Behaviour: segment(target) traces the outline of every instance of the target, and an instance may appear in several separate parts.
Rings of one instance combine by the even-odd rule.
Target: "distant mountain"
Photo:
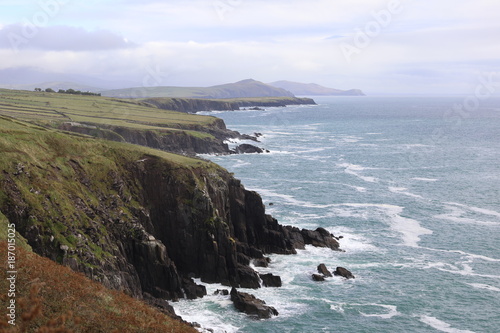
[[[329,88],[313,83],[306,84],[302,83],[287,81],[277,81],[275,82],[269,83],[269,85],[290,91],[291,92],[296,95],[321,96],[366,96],[362,91],[358,89],[344,90]]]
[[[195,98],[223,99],[234,98],[269,97],[294,97],[294,94],[284,89],[276,87],[251,79],[247,79],[238,82],[208,87],[175,87],[171,86],[161,87],[150,87],[134,88],[110,90],[101,92],[103,96],[114,97],[134,98],[157,97],[172,97]]]

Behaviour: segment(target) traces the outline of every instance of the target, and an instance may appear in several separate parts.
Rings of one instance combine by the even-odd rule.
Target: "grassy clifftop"
[[[229,148],[222,142],[228,137],[238,137],[239,133],[227,130],[222,120],[214,117],[193,115],[158,108],[154,105],[138,101],[116,99],[103,97],[74,95],[55,93],[20,91],[0,89],[0,114],[48,127],[56,128],[108,139],[115,141],[128,142],[177,153],[189,154],[202,153],[229,153]]]
[[[217,168],[212,163],[124,143],[104,141],[44,128],[12,118],[0,117],[0,171],[0,258],[5,261],[7,246],[5,242],[8,223],[16,223],[16,228],[29,238],[38,251],[55,260],[67,263],[72,260],[90,271],[96,269],[100,263],[104,266],[112,260],[112,244],[104,217],[125,220],[132,214],[130,210],[137,209],[138,203],[132,200],[104,216],[95,216],[88,207],[100,207],[103,199],[107,204],[118,196],[119,189],[112,187],[112,173],[120,173],[120,164],[125,160],[139,162],[147,156],[158,157],[172,169]],[[111,291],[84,276],[34,253],[21,235],[16,234],[16,247],[18,319],[16,329],[4,332],[28,332],[40,327],[58,328],[64,327],[75,332],[197,332],[190,327],[118,291]],[[6,217],[7,212],[25,218],[24,222]],[[8,290],[7,279],[0,279],[0,290]],[[8,300],[4,294],[0,300],[1,307],[5,310]],[[23,298],[26,305],[20,306]],[[99,278],[97,273],[89,275]]]

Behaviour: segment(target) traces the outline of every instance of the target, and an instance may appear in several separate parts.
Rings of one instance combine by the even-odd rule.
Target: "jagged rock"
[[[269,306],[262,300],[258,299],[254,296],[250,294],[236,291],[236,288],[232,288],[231,293],[230,291],[231,298],[236,308],[236,309],[249,315],[256,316],[261,319],[267,319],[278,315],[278,311],[273,307]]]
[[[242,144],[236,147],[236,151],[238,154],[253,153],[263,153],[264,151],[260,148],[253,145],[247,144]]]
[[[201,298],[206,295],[207,295],[206,287],[202,285],[198,285],[190,278],[183,278],[182,281],[182,287],[185,293],[187,299],[192,299]]]
[[[263,258],[255,259],[253,262],[256,267],[268,267],[271,260],[269,257],[265,257]]]
[[[304,249],[306,245],[311,245],[319,247],[327,247],[331,249],[336,251],[340,251],[338,242],[333,235],[323,228],[317,228],[316,230],[300,229],[296,227],[290,226],[284,226],[284,232],[291,245],[296,249]]]
[[[354,279],[355,277],[350,271],[345,268],[341,267],[337,267],[335,271],[334,270],[334,275],[339,276],[341,276],[347,279]]]
[[[325,279],[323,275],[315,274],[313,274],[312,277],[313,280],[315,281],[322,282],[320,281],[325,281]]]
[[[229,291],[227,289],[223,289],[221,290],[217,289],[214,293],[214,295],[221,295],[225,296],[229,295]]]
[[[325,265],[326,264],[320,264],[317,268],[318,272],[320,273],[326,277],[332,277],[332,275],[330,271],[329,271]]]
[[[35,209],[17,182],[26,182],[30,186],[28,177],[12,175],[22,169],[13,162],[10,171],[5,172],[0,180],[0,188],[10,200],[0,202],[0,210],[27,240],[36,253],[60,261],[113,289],[121,290],[140,299],[146,292],[154,298],[173,300],[184,297],[198,297],[203,293],[197,287],[183,281],[185,276],[195,276],[206,282],[238,287],[260,288],[260,279],[257,273],[247,265],[249,261],[264,258],[264,253],[293,254],[307,243],[302,234],[310,235],[306,240],[317,239],[314,244],[326,243],[327,236],[320,229],[310,232],[280,225],[272,216],[266,214],[264,205],[258,193],[246,190],[237,179],[225,170],[214,166],[206,167],[201,160],[192,166],[186,167],[175,161],[144,153],[139,156],[116,149],[112,155],[113,167],[85,162],[70,154],[69,149],[59,153],[70,162],[65,167],[73,169],[71,180],[60,178],[61,167],[54,162],[33,161],[24,162],[24,172],[36,173],[39,168],[63,190],[81,189],[70,195],[55,200],[43,192],[36,197],[43,210]],[[60,248],[61,242],[54,238],[43,224],[49,219],[66,226],[68,234],[79,235],[77,251],[70,247],[67,254]],[[76,207],[72,216],[59,216],[60,206]],[[90,192],[98,200],[85,200]],[[95,247],[89,245],[97,245],[102,256],[97,255]],[[95,154],[106,154],[96,149]]]
[[[262,281],[264,287],[281,287],[282,285],[281,277],[280,276],[276,276],[270,273],[266,274],[260,274],[260,277]]]
[[[143,293],[143,298],[146,303],[157,308],[162,312],[168,315],[173,318],[180,320],[182,320],[182,318],[176,315],[174,308],[166,301],[162,299],[156,298],[151,295],[148,293]]]
[[[332,234],[323,228],[319,227],[315,231],[304,229],[300,230],[306,244],[310,244],[317,247],[328,247],[334,250],[339,250],[339,244],[337,240],[332,236]]]
[[[244,254],[239,252],[237,255],[237,260],[239,264],[248,265],[250,264],[250,257]]]
[[[251,288],[255,289],[260,288],[259,277],[258,273],[248,266],[238,265],[237,271],[240,280],[239,285],[242,288]]]

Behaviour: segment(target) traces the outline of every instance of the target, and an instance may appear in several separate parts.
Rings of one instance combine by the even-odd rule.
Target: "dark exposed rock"
[[[236,147],[236,152],[240,154],[253,153],[263,153],[264,151],[260,148],[253,145],[247,144],[242,144]]]
[[[266,274],[260,274],[260,277],[262,281],[264,287],[281,287],[282,285],[281,277],[280,276],[276,276],[270,273]]]
[[[354,279],[355,277],[350,271],[345,268],[341,267],[337,267],[333,274],[337,276],[341,276],[347,279]]]
[[[256,267],[268,267],[271,260],[270,258],[266,257],[265,258],[255,259],[253,262]]]
[[[325,265],[326,264],[320,264],[317,268],[318,272],[320,273],[326,277],[332,277],[332,275],[330,271],[329,271]]]
[[[292,226],[284,226],[286,236],[291,243],[294,248],[299,249],[304,249],[306,245],[311,245],[319,247],[327,247],[333,250],[340,251],[338,242],[333,235],[323,228],[318,228],[315,230],[300,229]]]
[[[182,281],[182,287],[186,296],[187,299],[192,299],[201,298],[207,294],[206,287],[202,285],[198,285],[190,278],[183,278]]]
[[[313,280],[315,281],[322,282],[320,281],[325,281],[325,279],[323,275],[315,274],[313,274],[312,277]]]
[[[250,264],[250,257],[240,252],[238,252],[237,255],[237,260],[239,264],[248,265]]]
[[[236,288],[232,288],[230,295],[231,295],[231,299],[238,310],[245,313],[249,315],[256,316],[260,319],[267,319],[278,315],[278,311],[273,307],[265,305],[267,304],[262,300],[258,299],[254,296],[250,294],[236,291]]]
[[[221,295],[225,296],[229,295],[229,291],[227,289],[223,289],[221,290],[217,289],[214,293],[214,295]]]
[[[258,273],[248,266],[240,265],[238,265],[237,272],[238,272],[239,280],[239,287],[244,288],[251,288],[256,289],[260,287],[259,278],[259,277]]]
[[[175,314],[175,311],[173,307],[166,301],[162,299],[156,298],[151,295],[148,293],[143,293],[143,298],[146,303],[157,308],[162,312],[168,315],[173,318],[180,320],[182,318]]]
[[[313,239],[318,246],[328,244],[329,236],[319,229],[311,232],[281,225],[271,216],[266,214],[261,197],[255,192],[247,190],[226,171],[211,164],[203,164],[186,167],[153,155],[124,153],[118,148],[112,150],[113,167],[98,166],[71,152],[70,148],[57,152],[63,162],[46,162],[23,160],[22,174],[13,175],[19,171],[15,163],[0,175],[0,188],[8,200],[0,201],[0,210],[27,240],[35,252],[72,267],[106,286],[140,298],[146,293],[153,298],[172,300],[184,297],[199,297],[206,292],[197,286],[185,281],[184,277],[195,277],[210,283],[219,283],[229,286],[251,288],[260,288],[260,277],[248,264],[250,260],[263,259],[265,253],[292,254]],[[34,207],[20,185],[33,186],[26,174],[35,172],[37,168],[43,168],[49,185],[58,182],[57,186],[72,194],[55,200],[50,193],[36,194],[41,210]],[[75,237],[77,245],[73,246],[54,238],[50,227],[43,223],[49,219],[66,230],[60,237]],[[71,181],[61,176],[61,165],[71,171]],[[60,207],[75,207],[64,215]]]
[[[314,246],[321,247],[328,247],[334,250],[339,250],[339,244],[337,240],[332,236],[330,232],[320,227],[314,231],[310,230],[302,229],[301,233],[303,237],[306,244],[310,244]]]

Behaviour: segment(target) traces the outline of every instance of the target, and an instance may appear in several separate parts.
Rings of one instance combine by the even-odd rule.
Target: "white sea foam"
[[[381,217],[382,221],[388,223],[390,228],[400,234],[403,240],[404,245],[414,247],[418,247],[418,243],[420,240],[420,236],[433,234],[432,230],[422,227],[417,220],[401,216],[400,214],[403,212],[404,208],[400,206],[385,204],[372,204],[350,203],[332,205],[333,209],[339,216],[346,217],[356,217],[366,219],[375,215],[379,215]]]
[[[367,191],[368,190],[364,187],[359,186],[347,185],[347,186],[355,189],[356,191],[361,192],[363,193]]]
[[[381,307],[390,311],[388,313],[380,314],[367,314],[363,312],[360,311],[360,314],[366,317],[377,317],[385,319],[390,319],[395,316],[401,314],[397,311],[397,307],[393,305],[378,304],[372,303],[373,304],[368,304],[366,305],[372,306]]]
[[[421,181],[428,182],[435,182],[439,180],[437,179],[431,178],[415,177],[411,179]]]
[[[362,171],[366,170],[366,168],[359,165],[352,164],[348,163],[340,163],[342,164],[337,164],[338,167],[344,168],[344,172],[351,175],[355,176],[367,182],[375,183],[379,180],[375,177],[365,176],[359,173]]]
[[[423,197],[419,195],[415,194],[412,193],[407,191],[409,189],[402,187],[389,187],[388,190],[394,193],[402,194],[407,196],[416,198],[423,199]]]
[[[437,330],[448,333],[475,333],[475,332],[468,330],[463,330],[454,328],[449,324],[434,317],[428,316],[420,316],[420,321],[428,325]]]
[[[486,215],[494,216],[496,217],[500,217],[500,212],[495,211],[487,209],[471,206],[470,206],[463,204],[451,202],[447,202],[446,204],[455,206],[462,207],[471,211],[472,211]]]
[[[364,236],[354,233],[351,229],[343,227],[333,227],[331,228],[327,228],[328,231],[332,233],[336,236],[342,236],[343,238],[339,241],[341,249],[345,250],[350,254],[369,251],[376,252],[383,251],[374,245]]]
[[[422,249],[439,252],[454,253],[456,253],[473,260],[476,259],[491,262],[500,262],[500,259],[488,257],[483,255],[474,254],[466,252],[459,250],[453,250],[435,249],[431,248],[421,247]]]
[[[494,221],[482,219],[480,220],[476,218],[466,217],[471,212],[478,213],[489,216],[489,218],[494,217],[500,217],[500,214],[495,211],[483,209],[475,207],[471,207],[459,204],[453,203],[449,203],[445,207],[448,211],[448,213],[435,215],[434,217],[440,219],[448,220],[456,223],[467,224],[483,225],[492,226],[496,226],[500,225],[500,221]],[[469,212],[466,212],[468,208]],[[495,215],[499,214],[499,216]]]
[[[476,283],[466,283],[469,285],[473,287],[479,289],[483,289],[498,292],[500,292],[500,288],[484,284]]]
[[[232,168],[237,168],[244,167],[250,165],[251,165],[251,163],[246,161],[240,160],[236,160],[236,162],[233,166],[232,164]]]

